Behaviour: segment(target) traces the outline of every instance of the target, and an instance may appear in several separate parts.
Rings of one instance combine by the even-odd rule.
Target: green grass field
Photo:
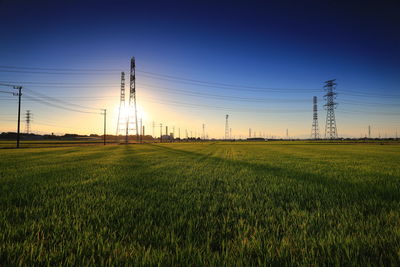
[[[0,265],[38,264],[79,266],[108,264],[117,265],[285,265],[400,265],[400,145],[358,144],[337,145],[290,143],[221,143],[195,144],[159,144],[67,147],[53,148],[0,149]]]

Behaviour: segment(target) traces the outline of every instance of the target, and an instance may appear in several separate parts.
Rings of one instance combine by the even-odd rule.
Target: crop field
[[[372,144],[319,144],[295,143],[206,142],[194,144],[149,144],[9,149],[0,149],[0,265],[136,265],[335,265],[400,265],[400,146]]]

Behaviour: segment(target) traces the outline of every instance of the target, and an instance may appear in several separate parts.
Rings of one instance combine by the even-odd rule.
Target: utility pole
[[[17,132],[17,148],[21,147],[20,146],[20,118],[21,102],[21,98],[22,92],[21,94],[22,86],[14,86],[13,88],[18,90],[18,92],[17,94],[19,99],[18,100],[18,115]]]
[[[320,138],[319,134],[318,117],[318,109],[317,100],[317,96],[314,96],[313,99],[313,120],[312,127],[311,138],[316,140]]]
[[[205,140],[205,125],[203,122],[202,127],[202,139]]]
[[[152,130],[153,138],[155,138],[155,123],[153,120],[152,125],[152,129],[153,131]]]
[[[249,128],[249,138],[253,137],[251,135],[251,128]]]
[[[142,137],[143,135],[142,140],[143,142],[145,135],[145,125],[142,126],[142,131],[143,134]]]
[[[180,139],[181,139],[181,135],[180,128],[178,128],[179,138]]]
[[[289,139],[288,129],[286,129],[286,139]]]
[[[230,127],[229,135],[229,139],[232,139],[232,129]]]
[[[28,111],[27,109],[25,118],[26,120],[26,131],[24,131],[28,134],[30,133],[30,129],[31,115],[32,115],[29,109]]]
[[[106,144],[106,114],[107,110],[105,109],[103,109],[104,121],[104,133],[103,140],[105,146]]]
[[[338,137],[335,115],[334,110],[336,108],[337,104],[334,100],[335,99],[337,94],[335,91],[337,83],[334,81],[337,79],[332,79],[334,80],[329,80],[324,83],[326,83],[324,87],[325,87],[326,93],[324,96],[327,101],[328,102],[324,105],[327,111],[326,123],[325,128],[325,138],[333,139],[337,139]]]
[[[371,127],[369,124],[368,129],[368,137],[370,140],[371,136]]]

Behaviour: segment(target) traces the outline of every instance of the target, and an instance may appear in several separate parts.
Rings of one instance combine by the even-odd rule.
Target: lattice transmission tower
[[[317,100],[317,96],[314,96],[313,99],[313,120],[312,124],[311,139],[315,139],[316,140],[320,138],[319,133],[318,116],[318,109]]]
[[[26,113],[25,117],[26,127],[26,133],[29,134],[30,132],[30,125],[32,117],[31,111],[29,110],[27,110]]]
[[[335,92],[337,83],[334,81],[337,79],[332,79],[334,80],[329,80],[325,82],[325,89],[326,93],[324,97],[327,101],[325,105],[324,105],[327,111],[326,123],[325,128],[325,138],[333,139],[337,139],[338,137],[335,115],[334,111],[337,105],[337,103],[333,101],[337,98],[336,97],[337,93]]]
[[[126,128],[127,115],[125,103],[125,73],[123,72],[121,72],[121,82],[120,103],[118,117],[116,135],[118,136],[122,134],[126,133],[125,127]]]
[[[129,106],[127,119],[126,126],[126,142],[128,142],[128,137],[130,133],[135,133],[136,135],[137,142],[139,142],[139,130],[137,114],[136,95],[136,87],[135,66],[135,58],[133,57],[131,58],[130,79],[130,85]]]
[[[228,140],[229,138],[229,125],[228,120],[229,116],[227,113],[226,117],[225,130],[225,140]]]

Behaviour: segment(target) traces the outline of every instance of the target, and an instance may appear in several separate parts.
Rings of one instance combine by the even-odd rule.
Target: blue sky
[[[247,1],[242,3],[201,1],[136,3],[132,1],[17,1],[0,1],[0,81],[22,84],[31,98],[23,98],[22,111],[30,109],[34,115],[32,130],[39,133],[50,132],[102,133],[102,115],[75,112],[50,106],[39,101],[44,95],[63,102],[65,107],[97,113],[104,107],[108,110],[109,132],[115,133],[119,101],[120,71],[129,71],[129,60],[134,55],[136,59],[138,104],[148,133],[152,134],[152,122],[169,126],[181,129],[181,137],[186,129],[200,135],[203,122],[209,136],[218,138],[224,135],[225,114],[230,114],[230,126],[235,137],[247,136],[249,128],[261,135],[284,136],[289,128],[289,135],[295,137],[308,137],[311,131],[312,115],[312,96],[318,96],[320,134],[324,132],[326,112],[323,108],[323,82],[329,79],[337,78],[338,104],[336,112],[339,135],[344,137],[365,135],[370,124],[374,136],[393,136],[400,127],[400,94],[398,85],[400,81],[400,56],[399,5],[353,1],[349,4],[340,4],[335,1],[278,1]],[[0,131],[15,131],[16,98],[3,92],[0,96]],[[162,75],[185,78],[171,79]],[[191,82],[183,79],[198,80],[204,82]],[[222,87],[214,83],[230,84]],[[2,86],[0,90],[12,90]]]

